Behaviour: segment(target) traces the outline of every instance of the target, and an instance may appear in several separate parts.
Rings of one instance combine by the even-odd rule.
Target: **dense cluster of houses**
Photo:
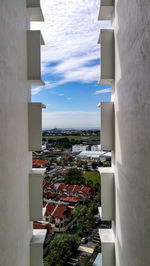
[[[53,231],[57,232],[61,232],[66,231],[68,227],[72,225],[75,220],[74,216],[73,215],[74,205],[78,203],[78,202],[82,202],[86,199],[91,199],[94,194],[95,194],[95,190],[93,188],[82,185],[70,185],[62,183],[57,183],[47,182],[43,181],[43,215],[45,222],[49,223],[51,226]]]
[[[55,232],[64,232],[75,222],[75,218],[73,214],[74,206],[78,203],[82,203],[85,199],[90,199],[94,196],[95,192],[93,188],[82,185],[72,185],[50,181],[44,177],[43,180],[43,221],[35,221],[33,225],[34,229],[47,229],[47,234],[46,241],[51,240]],[[33,168],[43,168],[47,167],[49,161],[38,159],[33,159]],[[66,169],[59,170],[62,177],[67,174],[68,170]]]
[[[73,205],[79,202],[83,202],[86,199],[90,199],[95,192],[95,191],[93,188],[84,186],[82,185],[69,185],[61,183],[55,183],[47,182],[43,184],[43,198],[46,199],[56,199],[60,201],[61,202],[65,202],[71,204],[69,205]]]

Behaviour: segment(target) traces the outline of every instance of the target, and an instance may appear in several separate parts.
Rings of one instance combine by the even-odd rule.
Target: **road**
[[[85,254],[87,255],[91,255],[93,252],[95,247],[100,241],[98,230],[99,229],[94,229],[91,234],[90,236],[91,240],[87,240],[89,241],[85,244],[80,244],[76,253],[74,254],[73,255],[69,260],[67,264],[67,266],[72,266],[70,265],[75,266],[73,265],[77,266],[80,266],[80,257]]]

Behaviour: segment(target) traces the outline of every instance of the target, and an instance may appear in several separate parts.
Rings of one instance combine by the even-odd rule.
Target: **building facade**
[[[44,20],[40,6],[40,1],[26,0],[2,0],[0,3],[0,217],[0,265],[5,266],[42,266],[42,245],[46,231],[37,230],[33,230],[33,219],[38,218],[42,218],[42,176],[43,172],[40,170],[32,170],[32,150],[41,150],[41,113],[42,103],[31,103],[31,84],[42,84],[40,69],[40,46],[43,42],[41,35],[39,31],[30,31],[30,20]]]
[[[72,152],[74,153],[78,153],[84,151],[89,150],[89,145],[77,144],[78,145],[73,145],[72,148]]]
[[[100,151],[101,149],[100,145],[92,145],[91,147],[91,151]]]
[[[101,0],[99,16],[99,20],[112,20],[112,29],[101,30],[99,41],[101,48],[101,75],[100,84],[111,84],[112,95],[110,103],[101,103],[101,145],[103,150],[111,150],[113,166],[109,169],[100,169],[101,177],[101,199],[102,205],[100,209],[101,218],[105,220],[112,220],[113,224],[112,229],[106,230],[100,229],[100,236],[102,243],[102,265],[108,266],[146,266],[150,265],[150,256],[149,252],[150,242],[150,176],[149,172],[150,150],[150,59],[150,4],[149,0],[130,1],[112,0]]]

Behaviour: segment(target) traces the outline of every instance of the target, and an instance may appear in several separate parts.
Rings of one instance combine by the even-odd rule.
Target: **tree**
[[[68,257],[72,255],[75,251],[77,247],[77,244],[74,236],[65,235],[61,235],[63,236],[58,237],[55,239],[51,241],[50,246],[50,250],[47,257],[44,260],[44,266],[65,266],[67,261]]]
[[[101,242],[100,242],[95,246],[94,251],[94,253],[99,254],[97,253],[101,253]]]
[[[84,205],[79,205],[81,204],[77,205],[75,208],[75,211],[74,215],[76,216],[76,220],[77,226],[83,233],[83,234],[87,232],[87,219],[86,214],[87,216],[88,207]]]
[[[57,139],[57,147],[64,149],[69,148],[73,147],[72,146],[68,138],[67,137],[63,138]]]
[[[65,175],[64,180],[66,184],[70,184],[74,185],[79,184],[77,185],[84,184],[85,181],[81,171],[77,169],[73,168],[71,169],[69,169],[68,173]]]
[[[100,160],[98,163],[98,167],[102,167],[103,165],[103,164]]]
[[[96,191],[100,193],[100,183],[96,182],[98,183],[95,183],[94,188]]]
[[[100,206],[101,204],[101,195],[100,190],[99,192],[94,199],[94,203]]]
[[[93,187],[93,181],[92,180],[88,180],[87,185],[87,186],[92,187]]]
[[[92,167],[94,171],[96,169],[98,165],[97,162],[92,162]]]
[[[87,199],[81,206],[80,204],[75,207],[75,211],[74,215],[76,216],[76,220],[77,226],[81,231],[82,229],[83,235],[87,234],[91,227],[95,222],[95,218],[94,215],[97,214],[98,207],[98,203],[96,202],[91,202],[91,201]]]
[[[84,165],[84,170],[87,171],[89,170],[89,168],[87,164]]]
[[[111,162],[110,161],[107,161],[103,162],[103,167],[111,167]]]
[[[93,264],[94,263],[90,262],[91,256],[86,255],[82,255],[81,258],[81,264],[79,265],[84,266],[93,266]]]

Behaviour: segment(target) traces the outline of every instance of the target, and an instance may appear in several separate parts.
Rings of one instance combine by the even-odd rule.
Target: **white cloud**
[[[42,74],[57,76],[57,82],[51,83],[45,89],[50,89],[62,84],[69,82],[79,81],[82,82],[90,82],[98,80],[100,71],[98,65],[92,61],[100,58],[100,49],[97,43],[99,35],[100,28],[106,28],[110,27],[110,22],[106,21],[100,22],[97,21],[99,6],[99,0],[42,0],[41,3],[45,19],[45,23],[37,22],[32,23],[32,29],[41,29],[46,45],[42,49]],[[34,95],[44,88],[43,87],[33,90]]]
[[[111,92],[111,88],[107,88],[105,89],[99,90],[94,93],[96,95],[100,94],[109,93]]]
[[[60,112],[43,112],[43,128],[51,128],[55,127],[66,128],[99,128],[100,124],[100,118],[99,111],[95,112],[77,111],[64,111]]]
[[[61,81],[53,82],[52,83],[48,81],[45,81],[45,85],[44,86],[32,87],[32,95],[36,95],[37,94],[44,89],[52,89],[57,86],[63,84],[63,80],[59,80]]]
[[[37,94],[41,91],[43,87],[41,86],[36,87],[32,88],[32,95],[36,95]]]

